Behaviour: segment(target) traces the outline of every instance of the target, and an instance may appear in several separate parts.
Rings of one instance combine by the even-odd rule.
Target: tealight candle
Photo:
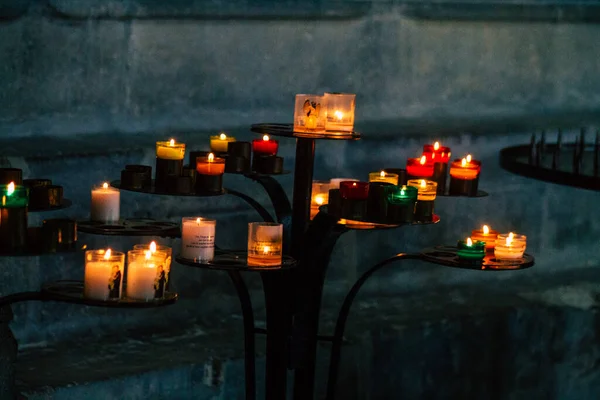
[[[275,223],[256,222],[248,224],[248,253],[247,262],[248,266],[268,267],[279,266],[282,264],[282,251],[283,225]]]
[[[423,179],[419,179],[415,180],[408,180],[407,185],[417,188],[418,192],[417,202],[415,208],[415,215],[418,221],[427,222],[433,220],[434,210],[434,203],[437,193],[437,182]]]
[[[368,182],[352,181],[341,181],[339,187],[341,196],[343,199],[366,200],[368,196],[369,186]]]
[[[526,235],[516,234],[512,233],[505,234],[499,234],[495,242],[494,255],[497,260],[513,260],[522,258],[526,247]]]
[[[215,236],[216,224],[215,220],[198,217],[183,217],[182,222],[181,257],[199,262],[205,262],[212,261],[214,257]]]
[[[200,193],[203,192],[222,192],[222,181],[225,168],[225,159],[216,157],[211,153],[205,157],[198,157],[196,160],[196,169],[197,173],[196,178],[196,192]]]
[[[455,195],[474,196],[477,194],[479,175],[481,168],[481,162],[472,159],[470,155],[469,155],[462,159],[458,159],[453,161],[450,168],[450,194]]]
[[[260,155],[270,155],[268,156],[276,155],[278,151],[278,141],[271,139],[268,135],[264,135],[261,139],[254,139],[252,142],[252,146],[253,152],[255,156]]]
[[[91,194],[91,199],[90,220],[92,221],[107,222],[114,222],[119,221],[120,215],[120,191],[105,182],[101,187],[92,189]]]
[[[210,147],[212,152],[221,153],[226,153],[228,150],[228,143],[236,141],[235,137],[231,137],[226,135],[225,133],[221,133],[220,135],[210,136]]]
[[[486,243],[486,248],[488,251],[493,250],[495,246],[495,242],[498,235],[497,231],[490,229],[488,225],[483,225],[482,229],[472,231],[471,236],[472,240],[482,241]]]
[[[386,172],[385,171],[381,171],[379,172],[373,172],[369,173],[369,182],[383,182],[390,183],[394,185],[398,185],[398,174]]]
[[[465,240],[459,240],[457,244],[458,249],[457,254],[460,259],[466,261],[475,261],[480,262],[485,256],[485,243],[480,241],[473,240],[470,237]]]
[[[341,181],[339,192],[341,197],[340,208],[340,217],[353,220],[362,220],[366,217],[367,211],[367,201],[369,193],[369,183],[365,182],[349,181]]]
[[[165,268],[166,258],[166,253],[157,251],[153,253],[151,250],[131,250],[127,252],[127,297],[133,299],[147,301],[164,297],[167,280],[167,273]]]
[[[415,204],[417,200],[418,193],[418,189],[412,186],[402,185],[404,186],[392,188],[388,192],[388,219],[390,223],[411,223],[414,219],[414,214]]]
[[[181,174],[185,152],[185,143],[177,143],[173,138],[169,141],[156,141],[156,157],[155,180],[156,187],[160,190],[166,190],[167,182],[171,176],[176,177],[180,176]]]
[[[344,181],[351,182],[356,182],[360,181],[358,179],[350,178],[332,178],[329,183],[330,189],[339,189],[340,187],[340,183]]]
[[[168,290],[170,279],[170,273],[172,258],[172,248],[164,245],[157,245],[155,241],[153,241],[149,244],[138,244],[133,246],[133,250],[149,250],[152,255],[164,253],[165,260],[163,265],[164,269],[164,279],[160,279],[157,291],[159,295],[158,297],[164,297],[164,292]]]
[[[449,147],[441,146],[439,142],[436,141],[433,145],[427,145],[429,144],[424,145],[423,151],[423,155],[426,157],[427,161],[432,163],[439,162],[448,163],[451,155],[451,150]]]
[[[312,184],[311,204],[310,217],[311,221],[316,215],[319,211],[319,208],[321,205],[328,204],[330,183],[325,181],[313,181]]]
[[[25,250],[26,246],[27,233],[28,201],[28,191],[27,187],[16,185],[13,181],[6,185],[0,185],[0,194],[1,198],[0,207],[0,252],[6,253],[19,252]]]
[[[324,132],[325,130],[327,109],[324,96],[309,94],[297,94],[295,97],[294,122],[293,128],[295,132]]]
[[[356,94],[330,93],[325,93],[324,98],[327,106],[326,121],[326,130],[332,133],[347,134],[352,132],[354,127],[355,103]]]
[[[120,300],[122,291],[125,257],[124,253],[109,249],[105,250],[89,250],[85,252],[84,294],[85,298],[100,300]]]
[[[431,178],[434,172],[434,167],[432,163],[428,163],[426,156],[423,156],[419,158],[409,158],[407,161],[406,172],[407,170],[408,179],[419,178]]]

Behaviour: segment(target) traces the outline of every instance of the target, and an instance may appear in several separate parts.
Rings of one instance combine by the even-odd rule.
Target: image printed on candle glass
[[[97,300],[117,300],[121,298],[123,284],[124,266],[124,253],[116,252],[108,250],[90,250],[86,251],[86,257],[84,279],[84,297]]]
[[[294,121],[294,130],[301,132],[324,132],[325,128],[326,114],[324,98],[323,96],[315,95],[304,95],[300,94],[296,95]]]
[[[150,251],[151,256],[156,260],[156,274],[153,282],[154,292],[154,298],[156,299],[163,298],[169,287],[169,281],[172,256],[172,248],[167,246],[158,244],[154,241],[149,244],[138,244],[133,247],[134,250]]]

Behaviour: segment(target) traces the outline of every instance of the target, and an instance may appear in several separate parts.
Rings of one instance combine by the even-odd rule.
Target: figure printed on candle
[[[164,295],[167,280],[163,265],[161,264],[157,267],[157,272],[154,285],[155,293],[154,298],[162,298]]]
[[[307,99],[303,105],[303,109],[305,116],[306,114],[305,127],[308,129],[317,129],[317,120],[319,116],[321,108],[321,104],[314,101]]]
[[[121,280],[122,276],[120,269],[118,265],[114,265],[112,269],[112,273],[108,284],[109,294],[108,299],[120,299]]]

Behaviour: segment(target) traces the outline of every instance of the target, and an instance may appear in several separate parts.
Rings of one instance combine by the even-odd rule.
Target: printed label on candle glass
[[[153,287],[154,289],[154,298],[157,299],[164,297],[166,287],[168,280],[168,272],[165,268],[162,263],[158,265]]]
[[[214,235],[193,235],[193,238],[188,242],[186,242],[185,247],[188,248],[205,249],[214,247],[214,243],[215,237]]]

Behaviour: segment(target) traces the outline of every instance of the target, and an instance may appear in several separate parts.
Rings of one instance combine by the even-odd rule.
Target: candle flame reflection
[[[473,244],[472,240],[470,237],[466,239],[466,246],[471,247]]]
[[[263,141],[269,141],[270,139],[271,138],[267,135],[264,135],[263,137]]]
[[[263,249],[263,254],[265,254],[265,255],[269,253],[270,251],[270,246],[264,246]]]
[[[10,182],[8,185],[7,191],[7,195],[9,196],[13,194],[15,190],[15,184],[14,182]]]
[[[426,156],[423,155],[420,159],[420,164],[423,165],[426,163]]]
[[[227,137],[225,133],[221,133],[219,137],[221,141],[222,140],[226,140]]]
[[[109,249],[111,248],[107,249],[104,255],[104,259],[107,260],[109,260],[111,255],[111,249]]]
[[[342,112],[338,110],[337,109],[334,113],[335,116],[338,120],[342,120],[343,118],[343,112]]]
[[[439,150],[440,146],[440,143],[436,141],[434,144],[434,150],[437,150],[435,151]]]
[[[214,160],[214,154],[212,153],[211,152],[208,156],[208,162],[213,162]]]
[[[490,230],[490,229],[487,225],[483,225],[482,229],[483,233],[483,234],[488,235]]]
[[[315,198],[315,203],[320,206],[321,205],[323,205],[325,200],[323,195],[316,195]]]
[[[152,255],[152,253],[149,249],[148,251],[145,251],[145,258],[146,260],[150,260]]]

